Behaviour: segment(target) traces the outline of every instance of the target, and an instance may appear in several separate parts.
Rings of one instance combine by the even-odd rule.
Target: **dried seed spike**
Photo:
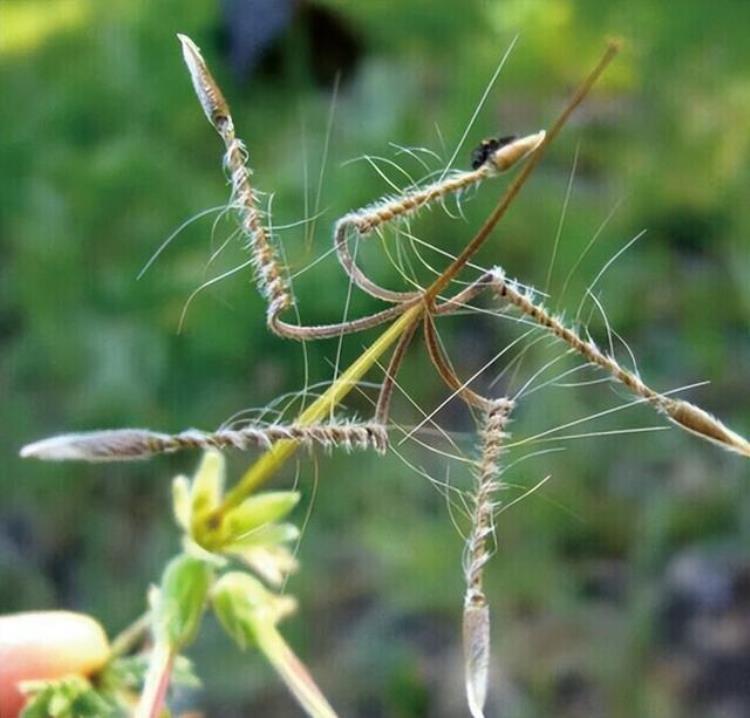
[[[334,242],[340,263],[351,280],[365,292],[384,301],[397,302],[413,301],[420,296],[419,292],[393,291],[380,286],[371,280],[359,269],[349,248],[349,241],[352,234],[363,237],[391,222],[414,215],[420,210],[451,195],[458,195],[467,189],[510,168],[533,152],[544,140],[546,134],[542,131],[501,145],[498,141],[487,154],[487,161],[477,164],[472,171],[458,171],[426,186],[395,197],[389,198],[343,216],[336,224],[334,232]]]
[[[505,171],[534,151],[545,140],[544,130],[498,146],[488,157],[489,161],[470,171],[457,171],[438,181],[421,188],[370,206],[346,216],[340,221],[351,224],[361,235],[367,234],[379,226],[396,218],[413,214],[419,209],[442,199],[450,195],[459,193],[495,174],[492,170]]]
[[[465,560],[466,588],[463,617],[463,636],[465,667],[465,684],[468,704],[473,718],[482,718],[487,689],[490,651],[490,618],[488,602],[483,590],[483,570],[491,555],[488,543],[494,532],[493,517],[495,507],[494,496],[501,487],[498,478],[500,469],[499,462],[509,416],[515,402],[506,398],[491,401],[486,411],[482,431],[482,452],[476,473],[476,480],[471,517],[471,531],[466,545]]]
[[[294,424],[290,425],[250,426],[235,430],[230,429],[208,432],[191,429],[172,435],[141,429],[106,430],[56,436],[22,447],[21,457],[55,461],[72,460],[98,462],[144,459],[155,455],[188,449],[233,448],[244,450],[256,447],[269,448],[276,440],[291,439],[311,447],[315,444],[328,448],[340,446],[348,450],[373,448],[382,454],[386,450],[388,441],[386,426],[376,422],[362,423],[332,423],[307,426]]]
[[[583,339],[573,330],[565,326],[560,319],[548,312],[541,304],[537,304],[528,292],[519,289],[517,282],[507,279],[502,268],[495,268],[490,273],[490,281],[495,292],[568,345],[589,362],[607,372],[632,392],[646,401],[680,427],[727,450],[750,457],[750,442],[727,427],[720,421],[698,407],[684,400],[674,400],[649,387],[636,375],[619,364],[615,357],[605,354],[592,341]],[[488,281],[487,277],[483,277],[476,284]]]
[[[468,705],[472,718],[484,718],[484,706],[486,701],[490,658],[490,619],[489,606],[486,600],[465,604],[463,618],[463,639],[465,670],[465,686]]]
[[[51,461],[61,461],[72,460],[92,462],[103,462],[117,460],[126,460],[146,458],[162,451],[161,447],[170,436],[142,429],[120,429],[66,434],[44,439],[25,446],[19,451],[22,458],[34,458]]]
[[[280,320],[280,315],[293,304],[293,299],[272,243],[262,220],[255,191],[250,181],[252,172],[247,163],[247,152],[243,143],[236,135],[229,108],[198,47],[186,35],[178,35],[195,90],[203,111],[225,144],[224,164],[230,174],[232,189],[232,204],[238,208],[243,230],[248,237],[260,293],[268,301],[267,320],[269,328],[277,335],[300,340],[334,337],[371,328],[396,317],[409,307],[391,308],[363,318],[345,323],[304,327],[293,325]]]
[[[272,319],[292,305],[292,298],[287,287],[273,247],[263,224],[257,204],[255,192],[250,182],[251,171],[247,165],[247,153],[243,143],[236,136],[228,104],[205,62],[198,47],[186,35],[178,35],[183,51],[183,55],[191,77],[197,97],[205,114],[224,142],[226,150],[224,160],[231,177],[233,203],[238,206],[243,228],[249,239],[260,291],[269,303],[268,313],[269,325],[275,329]]]
[[[210,72],[198,46],[186,35],[177,33],[177,36],[181,44],[184,60],[187,66],[193,83],[194,89],[203,110],[208,120],[217,130],[221,131],[221,126],[231,121],[229,106],[216,82]]]

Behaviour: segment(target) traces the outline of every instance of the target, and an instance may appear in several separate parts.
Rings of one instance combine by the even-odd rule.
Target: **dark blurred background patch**
[[[321,88],[332,87],[337,77],[348,79],[354,75],[364,50],[361,40],[344,14],[319,3],[290,0],[224,0],[221,39],[228,49],[229,62],[238,80],[247,81],[256,73],[269,78],[283,76],[285,63],[301,57],[306,70],[315,84]],[[292,43],[296,46],[292,52],[288,50]]]

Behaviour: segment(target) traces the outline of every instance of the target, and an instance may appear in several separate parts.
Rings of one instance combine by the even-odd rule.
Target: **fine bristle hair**
[[[471,501],[471,530],[466,544],[465,563],[466,590],[463,613],[463,638],[465,669],[465,685],[468,705],[473,718],[483,718],[487,691],[490,654],[490,616],[488,602],[483,589],[484,568],[492,553],[491,543],[494,537],[494,515],[496,507],[495,496],[502,486],[499,480],[500,468],[499,461],[507,435],[505,431],[514,402],[506,397],[491,402],[485,413],[481,433],[481,456],[475,472],[475,485]]]
[[[386,426],[376,422],[355,423],[351,422],[331,422],[307,426],[294,424],[288,425],[248,426],[237,429],[222,429],[215,432],[207,432],[191,429],[172,435],[141,429],[118,429],[66,434],[42,440],[25,446],[20,452],[22,457],[56,461],[72,460],[92,462],[101,462],[145,459],[156,455],[189,449],[232,448],[245,451],[256,447],[268,449],[278,440],[293,440],[309,448],[315,445],[328,449],[339,447],[348,450],[373,448],[381,453],[386,450],[388,442]]]

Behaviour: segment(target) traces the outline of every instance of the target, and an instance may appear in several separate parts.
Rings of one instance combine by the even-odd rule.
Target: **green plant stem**
[[[146,611],[117,635],[113,640],[111,644],[109,659],[110,662],[131,652],[136,645],[140,642],[151,627],[151,611]]]
[[[159,718],[162,712],[176,655],[176,651],[165,642],[157,642],[153,649],[144,687],[133,718]]]

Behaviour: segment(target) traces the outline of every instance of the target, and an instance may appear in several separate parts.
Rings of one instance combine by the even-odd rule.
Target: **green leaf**
[[[179,475],[173,480],[172,487],[172,497],[173,513],[178,524],[184,531],[189,531],[190,529],[192,511],[190,485],[188,478],[183,475]]]
[[[222,454],[215,450],[207,450],[204,454],[200,465],[193,479],[191,494],[192,506],[192,514],[194,518],[212,510],[219,505],[223,492],[225,472],[225,460]]]
[[[226,514],[223,521],[222,528],[229,540],[246,535],[262,527],[266,527],[284,517],[299,503],[300,493],[291,491],[282,492],[268,492],[250,497]]]
[[[215,614],[227,633],[243,650],[254,643],[254,630],[253,616],[256,611],[260,610],[267,601],[270,594],[258,580],[244,573],[238,572],[229,572],[221,577],[216,583],[212,592],[212,604]]]
[[[223,575],[216,583],[212,591],[212,603],[216,616],[226,631],[239,645],[243,649],[256,642],[257,625],[275,625],[280,619],[289,614],[296,608],[296,601],[290,596],[278,596],[269,591],[258,579],[246,573],[235,571]]]
[[[293,524],[285,523],[283,524],[268,524],[247,532],[243,535],[235,536],[231,542],[222,547],[222,550],[233,552],[252,546],[273,546],[293,541],[300,537],[299,530]]]
[[[209,589],[214,575],[213,569],[205,562],[188,555],[183,554],[173,559],[167,566],[162,577],[159,599],[157,603],[154,621],[157,639],[166,642],[173,650],[178,651],[191,642],[197,633],[205,606]]]

